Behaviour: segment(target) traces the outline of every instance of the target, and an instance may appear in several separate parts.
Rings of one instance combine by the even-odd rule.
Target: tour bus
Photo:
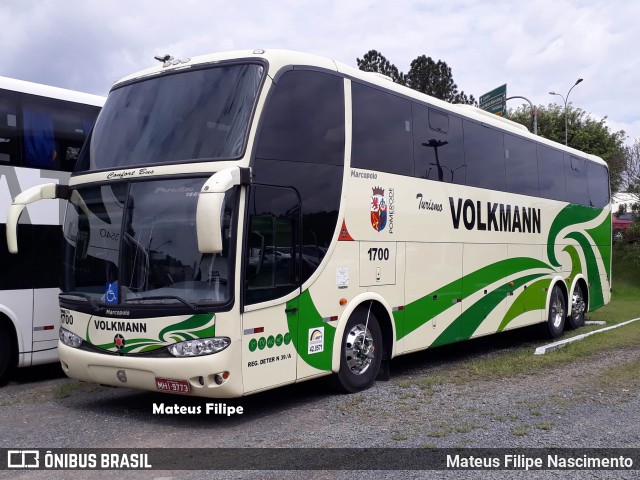
[[[255,50],[208,55],[189,59],[160,58],[162,63],[115,83],[66,188],[50,185],[29,189],[16,198],[8,218],[8,243],[13,252],[19,247],[14,225],[24,206],[41,199],[67,199],[59,351],[63,370],[72,378],[101,384],[216,398],[236,397],[327,375],[345,392],[361,391],[388,374],[388,362],[398,355],[538,323],[552,338],[583,323],[585,314],[609,302],[611,278],[611,219],[607,164],[598,158],[530,134],[526,128],[469,106],[448,104],[391,82],[387,78],[312,55],[285,51]]]
[[[82,145],[104,101],[101,97],[9,78],[0,77],[0,223],[4,243],[5,220],[11,200],[22,191],[39,184],[54,182],[61,184],[67,183]],[[10,255],[4,245],[0,252],[0,383],[15,366],[21,367],[58,361],[57,348],[59,324],[58,305],[59,283],[62,261],[62,219],[66,205],[57,199],[28,207],[18,226],[21,246],[19,255]]]

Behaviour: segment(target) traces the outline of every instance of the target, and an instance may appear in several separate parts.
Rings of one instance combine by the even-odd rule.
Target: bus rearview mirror
[[[224,201],[226,192],[237,185],[248,185],[250,181],[250,169],[235,166],[221,170],[210,177],[203,186],[199,194],[196,212],[196,223],[198,250],[203,254],[212,253],[219,253],[223,252],[222,220]]]
[[[9,253],[18,254],[17,226],[20,217],[25,207],[30,204],[45,199],[67,198],[69,191],[68,187],[58,185],[54,183],[48,183],[32,187],[17,195],[9,208],[6,223],[6,236]]]

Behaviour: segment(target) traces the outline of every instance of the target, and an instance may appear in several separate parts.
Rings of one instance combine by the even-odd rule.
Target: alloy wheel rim
[[[373,338],[370,331],[367,328],[365,334],[365,326],[361,324],[357,324],[349,331],[345,339],[345,353],[347,366],[351,372],[357,375],[361,375],[367,371],[371,365],[375,356],[374,352],[375,348],[373,342]]]
[[[564,315],[564,310],[562,302],[559,296],[555,296],[552,306],[552,312],[553,324],[554,328],[559,328],[562,322]]]

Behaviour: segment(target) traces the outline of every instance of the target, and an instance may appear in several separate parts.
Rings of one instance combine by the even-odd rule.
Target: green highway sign
[[[491,91],[480,96],[479,101],[479,108],[481,109],[500,116],[506,116],[506,84],[503,85],[498,87]]]

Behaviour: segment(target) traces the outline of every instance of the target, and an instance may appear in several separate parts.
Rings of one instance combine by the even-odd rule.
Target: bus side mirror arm
[[[196,214],[196,225],[198,249],[202,254],[213,253],[221,253],[223,249],[222,226],[223,205],[226,192],[235,186],[242,185],[247,185],[251,184],[250,169],[235,166],[221,170],[210,177],[202,187],[198,199]]]
[[[70,196],[70,188],[64,185],[60,185],[53,183],[49,183],[32,187],[17,195],[12,204],[9,208],[6,223],[6,237],[9,252],[14,254],[18,253],[17,227],[19,219],[25,207],[30,204],[45,199],[68,199]]]

